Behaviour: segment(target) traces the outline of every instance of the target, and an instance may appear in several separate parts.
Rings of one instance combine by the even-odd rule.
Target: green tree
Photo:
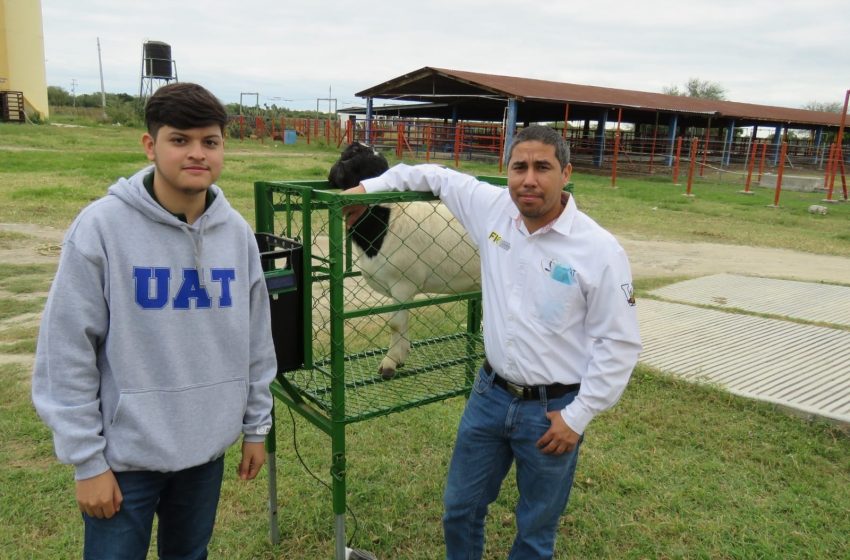
[[[71,106],[73,103],[73,99],[69,92],[67,92],[64,88],[57,86],[48,86],[47,90],[48,100],[48,104],[51,106]]]
[[[828,112],[841,113],[843,107],[843,103],[839,102],[829,102],[811,101],[807,103],[801,108],[808,110],[815,111]]]
[[[716,83],[696,78],[690,78],[682,89],[675,85],[663,88],[662,92],[669,95],[683,96],[706,99],[719,100],[725,100],[726,89]]]

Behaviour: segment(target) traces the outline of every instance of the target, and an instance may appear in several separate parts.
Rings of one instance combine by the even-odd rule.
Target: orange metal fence
[[[758,164],[756,182],[760,182],[766,169],[775,170],[779,161],[792,168],[825,171],[825,188],[830,190],[840,172],[846,198],[846,180],[844,174],[845,149],[809,138],[790,138],[785,143],[785,154],[780,154],[781,145],[771,139],[762,140],[741,136],[729,140],[717,129],[699,129],[671,140],[664,127],[643,127],[639,130],[607,130],[601,135],[591,129],[555,123],[570,145],[573,168],[589,170],[610,170],[612,186],[616,184],[617,174],[636,175],[671,174],[674,183],[678,183],[680,166],[684,159],[690,165],[692,145],[697,147],[695,164],[700,178],[709,172],[738,173],[747,191]],[[237,139],[283,140],[287,131],[294,131],[298,142],[319,142],[339,148],[353,141],[361,141],[398,158],[451,161],[458,167],[463,160],[498,162],[501,173],[505,134],[503,126],[497,123],[465,122],[454,125],[442,120],[387,118],[377,118],[370,122],[368,139],[366,121],[330,118],[252,117],[236,115],[228,126],[228,135]],[[692,143],[683,153],[681,141],[698,137],[700,143]]]

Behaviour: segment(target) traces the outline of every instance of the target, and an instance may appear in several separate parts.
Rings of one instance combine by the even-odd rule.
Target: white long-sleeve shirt
[[[492,367],[505,379],[525,386],[581,383],[579,394],[561,413],[568,426],[581,435],[594,416],[616,403],[624,390],[641,350],[630,268],[626,254],[614,237],[577,208],[571,195],[561,215],[549,225],[529,234],[507,188],[493,186],[461,173],[435,165],[408,166],[400,163],[379,177],[362,181],[367,192],[395,191],[429,191],[440,198],[470,234],[481,256],[485,352]]]

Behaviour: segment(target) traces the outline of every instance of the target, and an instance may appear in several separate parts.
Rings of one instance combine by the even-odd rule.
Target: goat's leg
[[[386,356],[382,360],[380,366],[379,371],[383,379],[390,379],[394,377],[396,373],[396,369],[404,364],[409,354],[410,348],[410,342],[408,338],[408,327],[409,311],[406,309],[402,309],[393,314],[388,323],[391,330],[391,340],[389,349]]]

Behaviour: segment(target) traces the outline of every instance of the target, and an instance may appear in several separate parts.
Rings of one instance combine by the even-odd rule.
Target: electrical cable
[[[309,475],[332,492],[333,490],[329,484],[313,473],[304,461],[300,454],[297,441],[296,432],[296,425],[294,416],[292,412],[291,408],[287,407],[292,423],[292,432],[293,444],[296,456],[304,469]],[[346,546],[350,548],[359,527],[359,523],[355,514],[351,508],[346,502],[346,510],[352,517],[354,523],[354,527],[350,538],[349,538]]]

